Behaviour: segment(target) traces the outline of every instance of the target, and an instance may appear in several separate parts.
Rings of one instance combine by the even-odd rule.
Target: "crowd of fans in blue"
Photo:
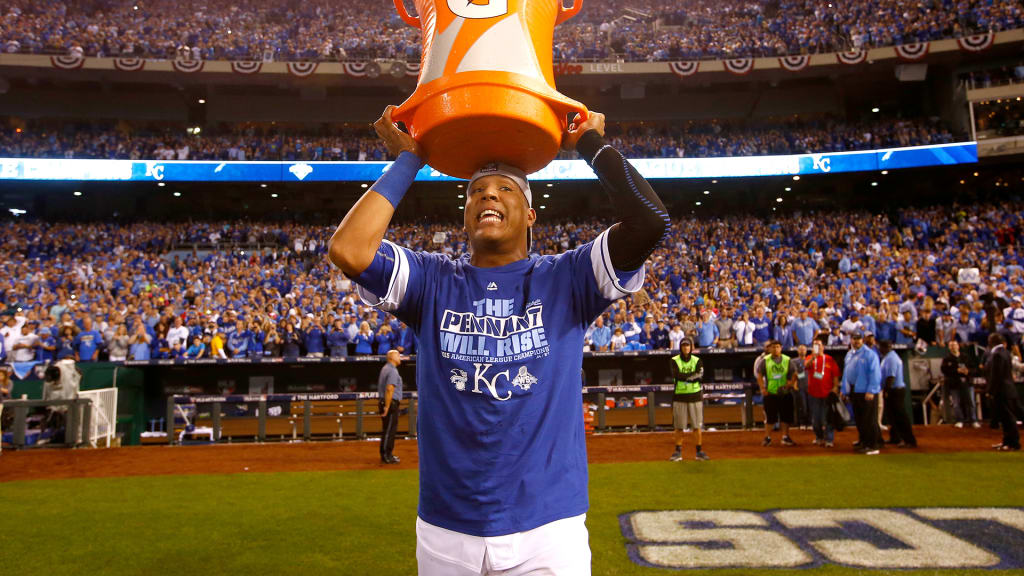
[[[244,0],[232,3],[164,0],[9,0],[0,11],[0,50],[10,53],[82,54],[87,56],[168,58],[185,57],[207,60],[357,60],[384,58],[417,61],[421,58],[420,32],[403,24],[391,2],[353,2]],[[863,47],[887,46],[1024,27],[1024,9],[1017,0],[857,0],[831,3],[813,0],[588,0],[580,15],[555,29],[554,54],[556,61],[600,60],[653,61],[831,52]]]
[[[789,349],[823,333],[831,345],[846,345],[852,333],[863,331],[898,344],[945,344],[952,340],[983,343],[990,333],[1001,332],[1018,342],[1024,330],[1024,257],[1021,253],[1023,203],[907,209],[896,217],[860,212],[807,213],[767,218],[743,216],[674,220],[671,235],[648,261],[646,289],[637,297],[618,301],[588,330],[586,344],[592,351],[677,349],[680,338],[691,337],[698,348],[758,346],[774,338]],[[382,353],[392,348],[415,354],[417,345],[406,326],[358,300],[353,283],[327,262],[326,249],[331,227],[237,222],[61,224],[17,221],[6,224],[7,238],[0,250],[0,295],[5,312],[2,357],[8,362],[31,362],[73,357],[81,361],[172,358],[337,356]],[[456,224],[415,222],[392,227],[387,237],[409,248],[462,255],[468,248]],[[592,240],[609,223],[589,220],[537,224],[533,249],[539,253],[560,253]],[[195,253],[194,243],[217,248]]]
[[[9,120],[6,127],[0,130],[0,157],[187,160],[380,161],[390,159],[380,140],[366,130],[345,127],[325,129],[320,133],[295,127],[279,127],[275,125],[251,125],[218,127],[207,133],[187,133],[185,126],[135,127],[123,125],[72,123],[27,123]],[[940,122],[927,119],[883,119],[867,122],[844,122],[827,118],[798,120],[731,123],[727,121],[701,122],[612,124],[608,126],[608,141],[629,158],[659,158],[755,156],[850,151],[949,143],[956,139]],[[563,153],[562,158],[576,158],[574,151]]]

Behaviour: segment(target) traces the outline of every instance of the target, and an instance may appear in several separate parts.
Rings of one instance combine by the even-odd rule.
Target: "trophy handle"
[[[410,15],[405,6],[403,0],[393,0],[399,15],[404,22],[414,28],[420,28],[420,23],[419,19]],[[583,0],[575,0],[580,2]]]
[[[559,12],[555,24],[556,26],[568,20],[577,14],[582,8],[583,4],[583,0],[574,0],[572,7],[567,9],[562,4],[561,0],[559,0]],[[396,3],[402,0],[395,0]]]

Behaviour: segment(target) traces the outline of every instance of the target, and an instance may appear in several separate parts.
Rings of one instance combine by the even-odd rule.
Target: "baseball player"
[[[590,575],[590,554],[585,518],[588,507],[587,464],[579,378],[585,330],[614,300],[640,291],[644,280],[644,263],[668,231],[669,215],[651,187],[619,153],[604,142],[604,115],[592,112],[583,123],[578,116],[563,136],[563,148],[576,149],[598,174],[622,220],[585,245],[558,255],[530,255],[531,228],[536,219],[529,182],[521,169],[500,164],[482,165],[467,187],[464,221],[470,252],[454,260],[443,254],[414,252],[383,239],[395,209],[424,163],[419,145],[393,123],[389,106],[374,127],[397,160],[351,209],[331,239],[329,259],[357,284],[363,300],[395,315],[415,332],[419,345],[416,375],[421,417],[418,421],[420,486],[417,526],[417,560],[420,575],[541,574]]]

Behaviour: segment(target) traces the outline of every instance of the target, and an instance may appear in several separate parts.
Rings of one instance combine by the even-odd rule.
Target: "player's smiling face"
[[[499,253],[512,251],[520,247],[525,248],[526,234],[527,228],[533,225],[536,217],[535,211],[529,207],[525,196],[516,182],[504,176],[498,175],[490,175],[475,180],[468,192],[464,213],[464,225],[475,252],[479,251]]]

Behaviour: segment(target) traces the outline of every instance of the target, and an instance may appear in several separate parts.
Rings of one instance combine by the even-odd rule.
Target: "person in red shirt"
[[[825,343],[822,337],[814,337],[812,353],[805,359],[805,365],[808,381],[808,400],[813,429],[815,436],[814,444],[830,448],[834,446],[834,431],[828,415],[829,397],[833,393],[838,395],[840,386],[840,370],[832,357],[825,353]]]

